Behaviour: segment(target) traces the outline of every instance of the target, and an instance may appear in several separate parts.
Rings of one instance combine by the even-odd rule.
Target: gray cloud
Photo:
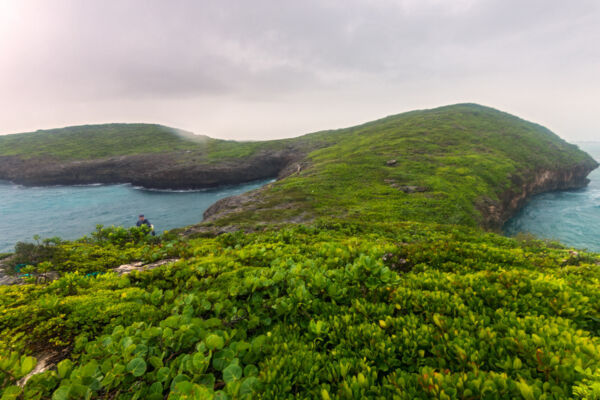
[[[124,121],[159,122],[215,136],[241,139],[291,136],[314,130],[344,126],[402,111],[464,101],[479,102],[509,111],[549,126],[564,137],[574,139],[597,139],[596,102],[600,84],[597,72],[600,66],[599,29],[600,5],[597,1],[517,0],[365,0],[249,1],[127,0],[84,1],[74,0],[0,0],[0,109],[0,131],[4,133],[80,123]]]

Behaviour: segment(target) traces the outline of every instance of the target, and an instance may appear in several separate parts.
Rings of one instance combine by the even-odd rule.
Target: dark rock
[[[422,186],[409,186],[394,184],[391,185],[391,186],[400,190],[408,194],[420,192],[425,192],[429,190],[429,188]]]
[[[482,216],[481,224],[484,228],[499,231],[505,223],[529,201],[532,196],[545,192],[576,189],[584,187],[589,183],[588,174],[599,166],[593,161],[581,163],[570,168],[565,168],[556,170],[542,169],[534,171],[524,171],[520,174],[512,177],[512,188],[507,190],[500,194],[498,200],[486,198],[481,199],[476,205]]]
[[[105,184],[126,183],[147,188],[162,189],[196,189],[243,183],[261,179],[275,178],[287,168],[293,173],[300,171],[305,165],[297,163],[305,157],[305,153],[299,150],[290,149],[277,151],[264,151],[244,159],[224,160],[214,164],[200,163],[188,159],[182,160],[179,153],[160,153],[113,157],[101,159],[80,161],[58,161],[46,158],[23,159],[12,156],[0,156],[0,179],[24,185],[68,185],[100,183]]]
[[[387,166],[393,166],[397,164],[397,160],[395,159],[391,160],[388,160],[386,163]]]

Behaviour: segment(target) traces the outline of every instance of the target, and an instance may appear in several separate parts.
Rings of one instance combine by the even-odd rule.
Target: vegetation
[[[147,124],[104,124],[102,125],[87,125],[0,136],[0,156],[14,156],[26,159],[37,158],[48,158],[60,161],[71,161],[100,159],[108,157],[148,154],[164,154],[177,153],[181,162],[203,162],[214,163],[226,160],[246,158],[264,150],[279,150],[291,145],[301,148],[327,142],[327,136],[322,133],[314,135],[308,140],[304,138],[258,142],[240,142],[214,139],[159,125]]]
[[[596,254],[576,253],[528,238],[525,242],[463,227],[413,223],[364,225],[321,221],[313,227],[291,226],[277,232],[227,234],[217,237],[170,242],[180,261],[173,265],[120,277],[111,272],[90,277],[77,271],[65,273],[59,280],[43,285],[11,286],[0,288],[1,370],[5,398],[104,399],[265,398],[525,398],[598,398],[600,394],[600,295],[598,291],[600,259]],[[66,347],[72,352],[52,370],[33,376],[21,390],[15,383],[33,367],[35,350]],[[122,246],[116,239],[93,244],[102,249]]]
[[[355,127],[330,133],[337,139],[336,143],[310,153],[307,161],[308,167],[284,180],[278,181],[262,192],[260,208],[249,207],[219,220],[216,225],[252,225],[263,222],[285,221],[304,216],[304,220],[333,215],[358,222],[409,220],[477,226],[482,223],[482,215],[478,205],[483,202],[497,203],[501,194],[511,189],[521,190],[518,185],[531,179],[534,172],[542,170],[556,171],[584,164],[591,169],[597,164],[591,157],[573,145],[567,143],[545,128],[490,108],[469,104],[401,114]]]
[[[522,235],[513,239],[480,230],[477,201],[496,198],[533,170],[563,168],[593,162],[588,156],[541,127],[481,106],[463,105],[399,115],[357,127],[294,139],[328,144],[309,154],[308,167],[262,191],[258,207],[229,214],[212,224],[251,227],[254,233],[238,231],[214,237],[183,237],[170,233],[153,239],[145,229],[99,228],[89,236],[73,242],[55,238],[17,246],[10,260],[31,265],[22,271],[33,284],[0,287],[0,385],[3,399],[326,399],[527,399],[600,399],[600,256]],[[119,276],[111,268],[137,259],[147,262],[171,258],[180,260],[152,270]],[[59,354],[56,366],[22,381],[41,358]],[[310,216],[310,226],[282,223],[304,215]],[[51,270],[60,275],[52,282],[35,279]],[[278,229],[265,229],[264,221],[280,222]]]

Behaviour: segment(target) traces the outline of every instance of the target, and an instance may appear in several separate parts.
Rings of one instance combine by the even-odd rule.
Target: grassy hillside
[[[336,131],[337,140],[335,144],[310,153],[307,160],[308,168],[278,183],[261,193],[261,204],[219,220],[216,224],[227,225],[233,223],[259,224],[263,222],[284,221],[300,216],[306,219],[333,215],[357,221],[390,221],[405,220],[460,224],[474,226],[481,223],[482,217],[477,205],[481,201],[498,202],[501,194],[511,189],[519,189],[515,183],[529,180],[535,171],[568,169],[578,165],[596,166],[592,158],[573,145],[567,143],[545,128],[490,108],[469,104],[465,104],[396,115],[359,126]],[[393,160],[394,164],[387,167],[386,162]]]
[[[174,129],[158,125],[142,124],[107,124],[105,125],[87,125],[9,135],[0,136],[0,155],[6,156],[35,157],[48,157],[60,160],[81,160],[126,155],[193,149],[201,147],[200,141],[196,143],[182,135]],[[211,141],[207,137],[202,140]]]
[[[512,239],[478,229],[480,201],[493,201],[541,171],[570,171],[579,166],[590,169],[597,165],[590,157],[542,127],[492,109],[474,105],[461,105],[402,114],[348,129],[317,133],[286,141],[244,144],[209,142],[232,159],[243,151],[261,151],[267,146],[322,146],[308,154],[294,174],[249,197],[253,200],[210,224],[254,228],[254,233],[237,232],[202,238],[180,237],[171,232],[154,238],[139,228],[100,228],[88,237],[70,243],[54,239],[37,244],[19,244],[14,256],[0,260],[4,265],[30,264],[20,271],[27,285],[0,287],[0,388],[4,399],[325,399],[600,399],[600,256],[527,237]],[[138,259],[144,263],[167,259],[179,259],[152,270],[119,276],[111,269]],[[30,378],[23,387],[21,380],[41,360],[47,360],[51,368]],[[49,270],[61,276],[50,283],[43,278]],[[283,222],[310,219],[309,226]]]
[[[321,134],[313,135],[310,141],[300,137],[292,140],[252,141],[241,142],[215,139],[160,125],[150,124],[118,124],[87,125],[0,136],[0,156],[15,156],[26,159],[39,157],[53,159],[59,161],[75,161],[99,159],[109,157],[159,153],[187,152],[180,158],[184,162],[191,158],[200,161],[217,162],[225,160],[238,159],[250,156],[261,150],[277,150],[293,144],[301,147],[310,145],[314,141],[320,142],[328,139]]]

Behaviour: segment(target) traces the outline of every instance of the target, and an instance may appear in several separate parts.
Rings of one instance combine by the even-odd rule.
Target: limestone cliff
[[[488,229],[498,230],[528,202],[532,196],[546,192],[552,191],[578,189],[586,186],[589,182],[588,174],[600,165],[592,159],[574,166],[555,169],[543,169],[532,171],[527,171],[520,175],[512,176],[512,188],[501,193],[497,201],[493,201],[488,198],[482,200],[477,204],[482,216],[482,226]]]

